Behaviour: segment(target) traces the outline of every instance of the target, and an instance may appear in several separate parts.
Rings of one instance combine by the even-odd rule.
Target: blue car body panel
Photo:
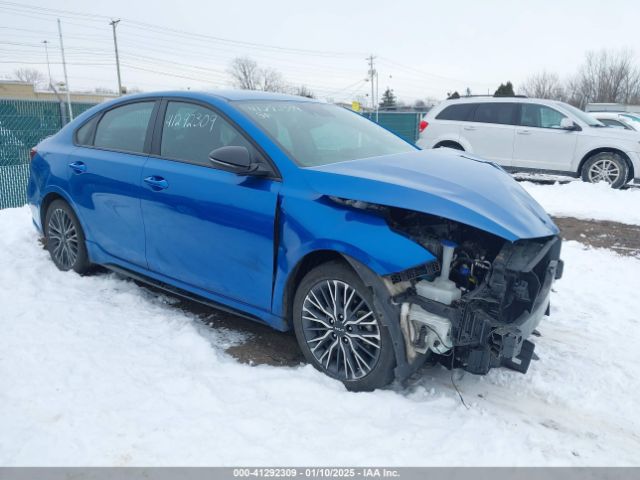
[[[270,179],[239,176],[229,172],[150,157],[144,168],[142,177],[159,176],[167,179],[168,187],[157,192],[147,187],[141,201],[146,235],[146,254],[149,267],[153,271],[233,300],[270,311],[274,266],[274,225],[278,192],[282,183]]]
[[[435,215],[453,220],[487,231],[510,241],[550,236],[558,233],[558,229],[540,205],[507,173],[495,164],[461,153],[440,149],[435,150],[342,162],[304,170],[309,183],[315,190],[329,195],[408,209]]]
[[[234,105],[235,101],[255,99],[310,101],[294,97],[253,92],[220,92],[216,94],[189,92],[167,92],[129,96],[90,108],[54,136],[41,142],[31,165],[28,193],[36,227],[42,230],[42,201],[52,194],[65,198],[76,212],[85,233],[91,262],[116,266],[193,293],[256,318],[280,330],[287,330],[285,292],[292,273],[307,255],[320,251],[333,251],[356,260],[380,276],[395,273],[432,261],[435,256],[413,240],[389,228],[382,217],[334,202],[331,196],[403,208],[449,218],[487,231],[510,241],[558,234],[557,228],[538,204],[502,170],[486,161],[443,151],[419,152],[357,160],[310,168],[299,168],[281,147]],[[141,100],[182,99],[212,106],[241,128],[260,148],[277,168],[278,178],[245,177],[212,168],[159,158],[149,154],[129,154],[73,145],[74,131],[92,116],[123,102]],[[144,181],[152,176],[167,183],[157,189]],[[80,171],[69,165],[83,163]]]

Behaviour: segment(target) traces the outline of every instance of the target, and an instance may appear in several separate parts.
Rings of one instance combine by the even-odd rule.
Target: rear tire
[[[86,241],[83,230],[77,217],[67,202],[59,199],[53,201],[48,208],[45,218],[45,229],[46,247],[49,252],[54,263],[59,270],[64,271],[73,270],[80,274],[86,273],[91,267],[86,247]]]
[[[386,386],[393,380],[395,363],[394,347],[387,329],[380,320],[375,310],[372,292],[349,266],[339,261],[331,261],[317,267],[304,277],[296,291],[293,309],[293,324],[298,344],[307,361],[323,373],[342,382],[349,391],[369,391]]]
[[[617,189],[626,184],[630,174],[629,167],[626,161],[620,154],[613,152],[601,152],[590,157],[585,163],[582,168],[581,177],[583,181],[591,183],[597,183],[603,181],[610,184],[612,188]]]

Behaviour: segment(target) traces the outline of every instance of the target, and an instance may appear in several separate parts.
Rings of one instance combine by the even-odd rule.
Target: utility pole
[[[48,52],[48,41],[43,39],[42,43],[44,44],[48,73],[48,83],[51,88],[52,83],[52,79],[51,74],[49,57]]]
[[[118,83],[118,96],[122,96],[122,90],[121,77],[119,59],[117,40],[116,31],[116,27],[120,21],[120,19],[115,20],[111,20],[110,24],[112,26],[115,52]]]
[[[60,19],[57,19],[58,28],[62,59],[63,69],[65,81],[66,93],[67,102],[69,118],[70,121],[73,120],[72,106],[71,105],[70,91],[67,72],[66,65],[61,27]]]
[[[374,66],[374,62],[375,56],[371,55],[367,58],[369,65],[369,69],[368,74],[370,79],[371,89],[371,93],[372,111],[374,110],[377,103],[377,99],[375,96],[375,91],[374,78],[377,73]]]

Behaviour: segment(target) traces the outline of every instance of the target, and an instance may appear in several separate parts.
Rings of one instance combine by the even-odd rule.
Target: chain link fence
[[[0,209],[23,206],[26,202],[26,188],[28,177],[29,151],[43,139],[54,134],[68,122],[66,103],[56,101],[16,100],[0,99]],[[418,127],[422,114],[411,112],[374,112],[363,114],[413,144],[418,139]],[[96,104],[90,103],[71,103],[74,117]]]
[[[414,144],[418,140],[419,132],[419,125],[424,113],[418,112],[366,112],[363,115],[373,121],[390,131],[394,133],[410,143]]]
[[[67,104],[54,101],[23,100],[0,99],[0,209],[22,206],[26,203],[26,188],[28,177],[29,150],[43,139],[54,134],[68,122]],[[90,103],[71,103],[74,117],[96,104]]]

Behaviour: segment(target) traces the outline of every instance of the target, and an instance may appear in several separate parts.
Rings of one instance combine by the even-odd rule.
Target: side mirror
[[[574,131],[581,130],[581,128],[570,119],[566,117],[564,117],[563,119],[562,117],[560,124],[560,128],[566,130],[570,131]]]
[[[267,176],[270,172],[262,168],[262,164],[252,162],[252,158],[248,148],[241,146],[225,146],[213,150],[209,155],[209,159],[216,168],[234,173],[240,175]]]

